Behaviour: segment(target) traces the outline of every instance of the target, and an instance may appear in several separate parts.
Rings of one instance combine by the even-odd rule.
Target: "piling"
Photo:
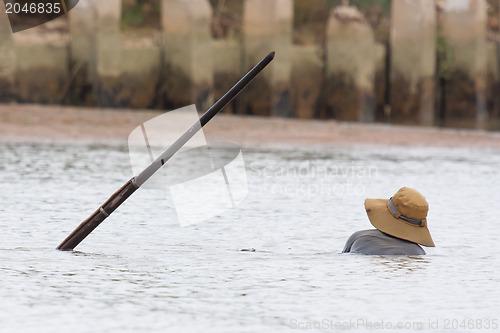
[[[292,98],[291,100],[293,113],[291,114],[295,117],[305,119],[311,119],[316,117],[319,106],[321,93],[323,84],[323,69],[322,52],[321,48],[315,45],[310,45],[306,46],[294,46],[292,55],[293,57],[291,83]]]
[[[389,61],[390,59],[387,44],[389,43],[381,43],[377,42],[375,45],[375,73],[374,82],[375,104],[375,120],[380,121],[388,121],[390,116],[389,85],[388,83],[389,79],[389,67],[390,69]]]
[[[15,76],[16,58],[13,39],[12,36],[12,32],[7,14],[6,15],[4,3],[0,1],[0,102],[8,102],[13,100],[15,95]]]
[[[124,45],[122,49],[122,71],[120,77],[120,89],[116,98],[118,106],[137,108],[157,108],[161,107],[161,103],[158,98],[157,93],[160,82],[161,62],[161,52],[160,48],[153,45],[131,46]]]
[[[342,5],[332,9],[328,19],[326,37],[326,70],[324,98],[325,102],[325,109],[322,116],[328,118],[332,117],[340,120],[357,121],[374,121],[374,88],[373,84],[375,68],[375,44],[373,32],[362,13],[352,6]]]
[[[241,76],[241,46],[237,41],[229,39],[218,39],[214,41],[213,47],[214,73],[214,95],[216,99],[221,98],[226,91],[228,87],[232,86]],[[223,112],[228,113],[236,113],[236,112],[240,98],[239,98],[232,101]]]
[[[161,18],[162,32],[163,80],[162,93],[165,107],[176,108],[195,103],[200,111],[207,109],[213,100],[213,64],[212,39],[210,31],[212,16],[212,9],[208,0],[161,0]]]
[[[97,81],[97,94],[96,98],[100,107],[109,107],[116,106],[118,103],[116,99],[117,93],[120,89],[121,59],[122,52],[120,26],[121,12],[122,8],[121,4],[121,0],[105,0],[107,1],[92,0],[97,15],[95,41],[95,54]]]
[[[487,100],[487,107],[490,117],[488,129],[500,130],[500,64],[498,60],[498,56],[499,50],[496,45],[492,42],[487,44],[487,90],[486,94]]]
[[[61,103],[69,80],[67,63],[68,65],[69,53],[66,45],[52,44],[31,43],[23,44],[17,43],[15,48],[17,57],[16,75],[17,87],[17,100],[20,102],[48,104],[57,104]]]
[[[97,2],[93,0],[80,0],[77,6],[68,13],[69,19],[69,26],[71,35],[70,46],[70,63],[69,63],[72,79],[68,94],[65,98],[67,102],[87,105],[89,106],[96,105],[98,101],[93,98],[97,96],[97,91],[93,91],[95,83],[97,85],[97,64],[96,35],[97,10],[96,9]]]
[[[440,59],[440,66],[445,68],[446,72],[442,76],[442,101],[444,105],[442,112],[444,125],[451,126],[486,128],[489,117],[486,101],[486,84],[487,50],[486,36],[487,30],[486,20],[487,16],[487,5],[485,0],[465,0],[461,1],[448,1],[443,4],[439,17],[446,57]]]
[[[423,0],[399,0],[391,2],[391,31],[390,35],[391,61],[390,66],[391,70],[390,79],[391,92],[390,97],[390,118],[391,122],[426,125],[433,125],[435,120],[434,103],[436,56],[436,9],[433,1]]]
[[[256,80],[249,88],[239,103],[238,113],[266,116],[268,115],[280,117],[290,116],[291,110],[291,92],[292,48],[293,8],[293,0],[245,0],[243,19],[244,50],[243,63],[244,71],[248,70],[252,65],[271,50],[276,51],[276,57],[269,70]]]

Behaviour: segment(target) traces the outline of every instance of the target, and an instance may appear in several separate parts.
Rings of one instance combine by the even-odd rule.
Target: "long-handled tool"
[[[118,190],[90,216],[75,229],[57,248],[60,250],[72,250],[82,241],[102,222],[122,204],[133,193],[140,187],[157,171],[206,124],[218,113],[233,99],[273,60],[275,53],[271,52],[265,57],[241,79],[222,97],[208,110],[200,117],[199,121],[195,123],[187,130],[166,150],[143,171],[136,177],[134,177],[127,182]]]

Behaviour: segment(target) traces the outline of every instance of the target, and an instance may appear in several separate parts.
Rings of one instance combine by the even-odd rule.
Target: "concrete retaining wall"
[[[212,9],[208,0],[161,0],[161,29],[149,42],[129,43],[120,28],[122,0],[80,0],[78,5],[59,24],[68,24],[70,34],[55,42],[49,39],[30,41],[12,34],[7,17],[0,7],[0,102],[58,103],[110,107],[155,108],[170,109],[196,103],[200,110],[205,110],[268,52],[276,50],[276,59],[224,112],[268,116],[311,118],[330,118],[352,121],[384,121],[426,125],[443,124],[451,126],[486,127],[500,118],[499,47],[486,43],[486,0],[439,1],[415,0],[392,1],[390,36],[387,44],[376,43],[371,26],[360,11],[354,6],[344,5],[333,8],[324,24],[325,38],[324,45],[293,45],[294,0],[245,0],[242,18],[242,34],[232,39],[214,40],[211,35]]]

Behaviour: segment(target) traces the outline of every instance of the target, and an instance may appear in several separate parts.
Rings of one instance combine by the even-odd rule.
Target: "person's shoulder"
[[[366,236],[378,236],[382,234],[379,230],[375,229],[368,229],[366,230],[362,230],[354,232],[350,237],[355,239]]]
[[[357,240],[362,237],[370,236],[374,236],[381,232],[376,229],[369,229],[367,230],[362,230],[354,232],[348,239],[346,243],[342,252],[345,253],[350,252],[352,244]]]
[[[347,241],[343,251],[345,253],[351,252],[354,253],[366,254],[385,255],[393,255],[397,254],[402,255],[422,255],[426,252],[417,244],[391,236],[384,233],[376,229],[372,229],[368,230],[356,231]]]

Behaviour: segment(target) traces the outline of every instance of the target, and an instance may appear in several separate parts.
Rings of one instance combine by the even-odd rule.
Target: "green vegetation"
[[[436,38],[437,65],[437,73],[438,78],[446,80],[450,79],[455,67],[453,63],[453,52],[447,42],[446,38],[439,32]]]
[[[121,26],[124,30],[139,28],[147,28],[160,29],[160,1],[158,0],[153,1],[149,0],[124,0],[123,2]]]

